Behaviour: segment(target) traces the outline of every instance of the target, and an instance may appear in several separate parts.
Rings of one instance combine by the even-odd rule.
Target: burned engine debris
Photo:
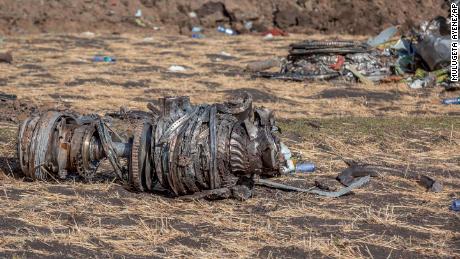
[[[157,109],[151,106],[152,115],[136,121],[133,136],[127,140],[119,136],[102,117],[93,114],[79,117],[68,113],[52,111],[26,119],[20,126],[18,140],[18,153],[21,169],[27,177],[40,180],[55,179],[65,179],[72,174],[76,174],[87,179],[93,178],[102,160],[108,158],[117,176],[125,185],[138,191],[152,192],[165,190],[174,196],[192,195],[197,193],[244,199],[251,197],[254,184],[266,185],[266,180],[258,181],[259,176],[271,177],[289,170],[287,160],[282,151],[287,148],[277,136],[278,129],[272,111],[264,108],[252,108],[252,97],[248,95],[243,98],[226,103],[209,105],[192,105],[188,97],[168,97],[160,99],[161,107]],[[345,194],[365,183],[369,179],[362,179],[349,188],[345,188],[336,193],[327,193],[315,190],[301,190],[306,192],[335,197]]]
[[[298,81],[313,80],[333,80],[360,81],[367,84],[386,82],[400,82],[407,83],[410,87],[415,89],[440,85],[446,88],[457,87],[454,83],[449,80],[450,66],[450,48],[451,42],[449,21],[444,17],[439,16],[430,21],[422,23],[419,29],[414,29],[409,33],[397,39],[392,38],[399,30],[394,26],[383,31],[379,35],[364,42],[342,41],[307,41],[290,45],[289,54],[286,59],[282,59],[279,72],[262,72],[262,69],[253,75],[259,77]]]
[[[360,71],[360,73],[369,78],[378,79],[385,77],[391,74],[390,67],[390,58],[375,50],[365,43],[346,41],[307,41],[300,43],[291,45],[287,59],[282,65],[279,73],[261,73],[260,76],[281,79],[286,79],[299,81],[308,80],[329,80],[343,77],[349,80],[354,80],[354,71]]]

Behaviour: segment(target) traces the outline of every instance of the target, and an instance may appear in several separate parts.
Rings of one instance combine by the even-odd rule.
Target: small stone
[[[232,193],[232,197],[240,201],[244,201],[248,199],[252,196],[252,191],[248,186],[244,185],[237,185],[231,188]]]

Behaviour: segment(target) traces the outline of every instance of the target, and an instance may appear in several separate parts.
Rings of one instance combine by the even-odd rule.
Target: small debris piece
[[[251,21],[246,21],[245,23],[244,21],[244,26],[246,30],[251,31],[251,30],[253,27],[253,22]]]
[[[0,53],[0,62],[3,62],[11,64],[13,60],[13,57],[11,52],[7,52],[3,53]]]
[[[189,12],[188,15],[190,18],[197,18],[198,17],[196,12]]]
[[[134,21],[137,26],[145,28],[146,26],[147,28],[147,26],[143,20],[139,18],[136,18]]]
[[[442,103],[447,105],[454,104],[460,104],[460,97],[455,97],[457,98],[450,98],[444,99],[443,98]]]
[[[87,31],[82,33],[81,32],[81,36],[88,38],[91,38],[95,36],[95,33]]]
[[[351,165],[351,166],[344,170],[337,176],[337,180],[341,183],[346,186],[349,186],[355,179],[356,178],[367,176],[371,176],[373,177],[378,176],[378,173],[373,170],[369,168],[364,167],[366,166]]]
[[[138,18],[142,17],[142,10],[140,9],[138,9],[135,14],[135,17],[139,17]]]
[[[202,32],[202,28],[197,26],[193,26],[195,27],[192,27],[191,32],[196,33]]]
[[[330,69],[331,68],[337,71],[340,71],[345,62],[345,57],[341,55],[338,55],[337,58],[337,62],[334,64],[330,65]]]
[[[205,35],[204,35],[200,33],[195,33],[190,37],[197,39],[201,39],[205,38]]]
[[[451,208],[450,206],[451,210],[456,211],[460,211],[460,200],[456,199],[458,200],[454,200],[452,203]]]
[[[268,34],[264,36],[263,39],[264,40],[269,41],[274,39],[274,36],[272,34]]]
[[[390,27],[381,32],[380,34],[375,37],[368,40],[367,43],[368,44],[373,47],[376,47],[387,42],[398,32],[398,28],[395,26],[391,26],[393,27]]]
[[[442,192],[443,188],[443,184],[438,181],[437,181],[430,177],[423,175],[422,175],[419,180],[419,184],[423,186],[427,189],[427,191],[435,192],[437,193]]]
[[[277,28],[272,28],[274,29],[271,29],[267,31],[262,33],[262,36],[272,35],[273,36],[288,36],[288,33],[284,31]]]
[[[298,172],[305,173],[309,173],[314,172],[316,168],[315,165],[316,164],[305,162],[300,162],[296,164],[296,168],[295,171]]]
[[[284,143],[280,143],[280,151],[284,158],[286,162],[286,165],[282,167],[282,172],[285,174],[291,173],[295,172],[295,167],[294,163],[292,159],[292,154],[290,150]]]
[[[99,62],[112,63],[116,62],[116,58],[108,56],[94,56],[92,60],[94,62]]]
[[[331,185],[330,183],[323,179],[316,179],[314,183],[316,187],[322,190],[329,191],[336,191],[337,189],[336,187]]]
[[[225,26],[218,26],[217,31],[223,33],[224,33],[228,35],[232,35],[232,36],[237,34],[236,31],[232,30],[234,29],[223,27]]]
[[[228,53],[229,52],[222,51],[220,54],[223,56],[228,57],[232,57],[232,54]]]
[[[147,37],[142,40],[144,42],[153,42],[154,40],[154,38],[152,37]]]
[[[168,70],[168,71],[173,72],[182,72],[186,71],[186,68],[182,66],[177,65],[173,65],[169,67]]]

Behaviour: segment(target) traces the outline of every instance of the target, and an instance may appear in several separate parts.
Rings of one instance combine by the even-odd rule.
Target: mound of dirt
[[[29,116],[29,115],[38,111],[38,109],[33,103],[26,101],[17,99],[16,95],[12,94],[7,94],[0,91],[0,122],[6,121],[7,122],[18,122],[24,119]]]
[[[253,30],[262,31],[272,27],[277,27],[292,32],[317,33],[344,33],[360,35],[377,33],[389,25],[401,24],[408,27],[421,21],[439,15],[447,15],[445,0],[409,0],[405,1],[383,0],[333,0],[285,0],[281,1],[271,0],[106,0],[102,1],[90,0],[24,0],[20,1],[0,0],[0,34],[20,34],[25,33],[103,31],[108,33],[128,31],[132,32],[152,30],[155,26],[164,27],[187,34],[192,26],[201,26],[214,29],[219,24],[228,25],[241,32],[245,32],[244,22],[253,21]],[[142,22],[136,21],[135,14],[139,8],[142,12]]]

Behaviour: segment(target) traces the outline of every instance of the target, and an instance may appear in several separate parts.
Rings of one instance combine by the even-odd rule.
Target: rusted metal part
[[[17,151],[19,155],[19,160],[21,169],[27,177],[33,178],[29,173],[30,172],[29,167],[30,144],[31,144],[33,132],[40,117],[32,117],[26,119],[20,126],[18,138],[18,149]]]
[[[56,172],[57,175],[61,174],[66,176],[70,148],[69,144],[72,132],[73,125],[76,125],[76,119],[72,115],[58,112],[48,112],[39,117],[34,117],[26,119],[19,129],[18,151],[21,167],[26,176],[33,179],[44,180],[48,179],[50,172]]]

